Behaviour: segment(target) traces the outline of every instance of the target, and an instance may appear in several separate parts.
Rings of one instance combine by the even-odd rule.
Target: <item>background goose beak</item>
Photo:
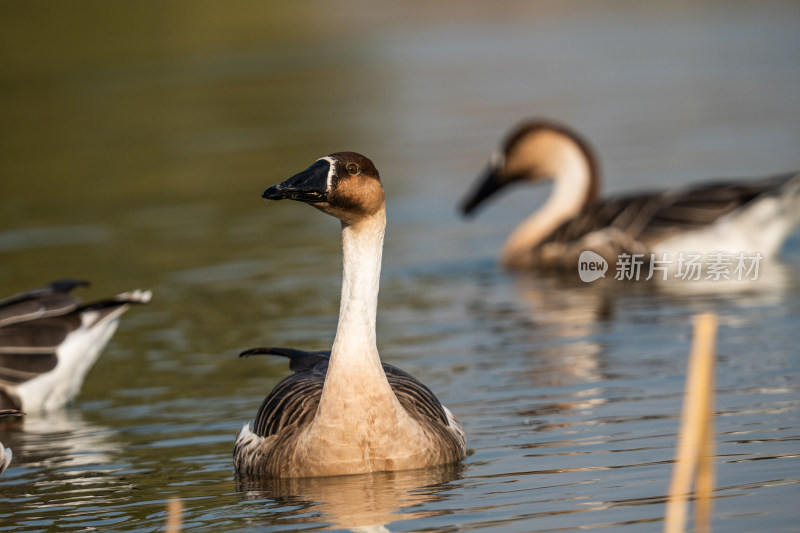
[[[319,160],[305,170],[280,183],[267,188],[263,193],[262,197],[269,200],[276,200],[289,199],[309,203],[321,203],[327,201],[328,187],[328,176],[331,164],[326,160]]]
[[[471,215],[478,205],[501,189],[506,184],[500,180],[501,170],[498,166],[490,164],[478,180],[478,184],[461,204],[461,212],[463,216]]]

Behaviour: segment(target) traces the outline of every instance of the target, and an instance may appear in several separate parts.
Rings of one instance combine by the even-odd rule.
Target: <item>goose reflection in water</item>
[[[476,336],[475,354],[492,353],[495,359],[509,361],[509,375],[496,378],[509,380],[510,386],[519,388],[520,394],[509,397],[498,393],[497,401],[541,429],[552,413],[566,414],[582,411],[589,416],[610,400],[602,386],[620,378],[619,358],[634,357],[626,354],[629,335],[635,334],[637,325],[650,320],[667,336],[683,318],[712,307],[727,310],[720,315],[722,325],[739,329],[757,323],[758,317],[743,310],[778,304],[792,295],[788,289],[797,284],[797,274],[791,266],[772,259],[757,282],[726,283],[696,282],[647,284],[634,282],[624,283],[611,279],[588,283],[570,280],[558,275],[538,273],[514,273],[511,278],[496,269],[486,273],[481,284],[470,286],[465,282],[455,288],[470,296],[466,309],[470,316],[467,334]],[[656,367],[684,354],[653,345],[647,361]],[[546,389],[568,387],[567,391]],[[668,310],[655,313],[654,309]]]
[[[11,480],[17,478],[25,482],[21,484],[11,484],[4,487],[4,497],[10,499],[25,495],[30,489],[30,484],[45,480],[50,486],[77,487],[84,487],[78,494],[72,494],[70,505],[97,505],[98,501],[89,489],[93,486],[105,486],[104,493],[109,494],[108,483],[117,484],[120,490],[130,490],[129,482],[113,481],[113,476],[97,475],[109,473],[108,464],[123,465],[118,459],[124,445],[114,441],[116,432],[106,426],[95,424],[85,419],[81,412],[76,410],[58,410],[45,413],[30,413],[22,420],[3,428],[3,443],[14,449],[14,462],[11,469],[4,473],[3,480]],[[20,508],[41,508],[42,500],[34,499],[29,503],[21,502],[14,503]]]
[[[271,505],[264,519],[285,524],[294,523],[318,523],[321,519],[328,519],[337,527],[356,532],[389,532],[387,525],[396,522],[426,517],[427,518],[448,514],[447,509],[431,508],[430,504],[447,500],[451,492],[458,489],[456,482],[462,478],[465,468],[461,463],[421,469],[351,475],[308,478],[289,478],[237,481],[237,490],[242,491],[242,500],[265,500],[291,509],[277,512]]]

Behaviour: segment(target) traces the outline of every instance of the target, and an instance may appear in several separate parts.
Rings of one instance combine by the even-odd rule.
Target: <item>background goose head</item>
[[[264,191],[261,197],[271,200],[291,199],[307,203],[328,214],[340,219],[344,224],[351,225],[384,209],[385,197],[377,169],[369,158],[354,152],[337,152],[319,159],[306,169],[281,183],[271,186]]]
[[[462,203],[461,210],[464,215],[472,214],[480,204],[508,185],[525,180],[532,182],[553,181],[564,184],[568,194],[579,197],[577,203],[582,207],[595,201],[599,192],[600,174],[594,151],[586,140],[576,132],[565,125],[546,119],[529,119],[510,131],[499,151],[494,153],[487,168],[478,180],[476,186]]]

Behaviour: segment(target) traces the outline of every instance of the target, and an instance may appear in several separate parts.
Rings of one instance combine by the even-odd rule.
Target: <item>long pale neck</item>
[[[338,326],[320,400],[313,423],[309,429],[309,438],[324,442],[328,453],[343,461],[364,461],[363,449],[353,444],[376,446],[381,450],[392,442],[396,444],[398,435],[416,435],[418,428],[402,407],[393,392],[381,365],[376,343],[376,317],[383,242],[386,221],[385,210],[381,209],[377,214],[351,225],[342,223],[343,258],[343,283]],[[357,451],[357,458],[351,457]]]
[[[509,267],[525,267],[531,251],[545,239],[563,223],[577,215],[589,202],[594,201],[596,187],[593,181],[596,177],[592,175],[592,170],[586,158],[578,150],[562,150],[549,162],[554,165],[550,171],[545,168],[543,174],[552,176],[554,181],[553,191],[545,204],[521,223],[512,233],[505,243],[501,256],[502,263]]]
[[[375,410],[384,413],[396,410],[398,405],[381,365],[376,343],[376,317],[383,242],[386,221],[385,210],[381,211],[373,216],[352,225],[342,224],[343,260],[343,282],[338,327],[314,425],[326,434],[328,439],[345,441],[367,412]]]
[[[353,225],[342,224],[343,266],[343,277],[339,319],[336,335],[333,345],[331,359],[331,369],[342,362],[351,368],[359,368],[363,366],[377,366],[380,370],[380,362],[376,342],[376,317],[382,254],[386,221],[385,210],[381,209],[378,213]]]

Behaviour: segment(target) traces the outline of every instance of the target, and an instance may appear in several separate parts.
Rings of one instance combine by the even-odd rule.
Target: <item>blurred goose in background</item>
[[[151,292],[138,290],[120,294],[112,298],[86,304],[70,293],[75,287],[88,285],[86,281],[65,279],[0,300],[0,408],[11,408],[31,411],[52,409],[62,406],[75,397],[79,391],[85,376],[117,328],[119,318],[131,304],[147,303],[151,297]]]
[[[581,251],[593,250],[613,265],[621,253],[643,253],[647,262],[652,253],[674,259],[682,252],[758,252],[765,257],[775,255],[800,219],[800,173],[796,172],[748,181],[716,181],[665,191],[628,195],[599,199],[600,173],[598,162],[589,143],[569,127],[547,120],[535,119],[526,122],[513,130],[493,157],[485,174],[462,204],[462,213],[469,216],[487,199],[506,186],[518,182],[538,183],[549,180],[554,182],[553,191],[545,204],[517,227],[507,240],[501,254],[501,263],[508,269],[549,269],[575,271]]]
[[[410,469],[457,462],[466,456],[465,434],[460,424],[427,387],[408,374],[392,366],[381,363],[376,344],[376,315],[382,252],[386,220],[384,194],[377,169],[367,157],[351,152],[341,152],[321,158],[304,171],[265,191],[262,197],[272,200],[291,199],[307,203],[341,220],[343,251],[343,282],[338,326],[331,352],[306,352],[283,348],[258,348],[246,351],[242,355],[267,354],[289,357],[293,374],[282,380],[264,400],[252,426],[247,423],[237,435],[234,451],[235,466],[239,475],[266,478],[324,476]]]
[[[8,467],[12,459],[12,452],[10,448],[4,448],[1,442],[0,445],[0,474],[2,474]],[[0,409],[0,418],[12,416],[23,416],[22,412],[16,409]]]

